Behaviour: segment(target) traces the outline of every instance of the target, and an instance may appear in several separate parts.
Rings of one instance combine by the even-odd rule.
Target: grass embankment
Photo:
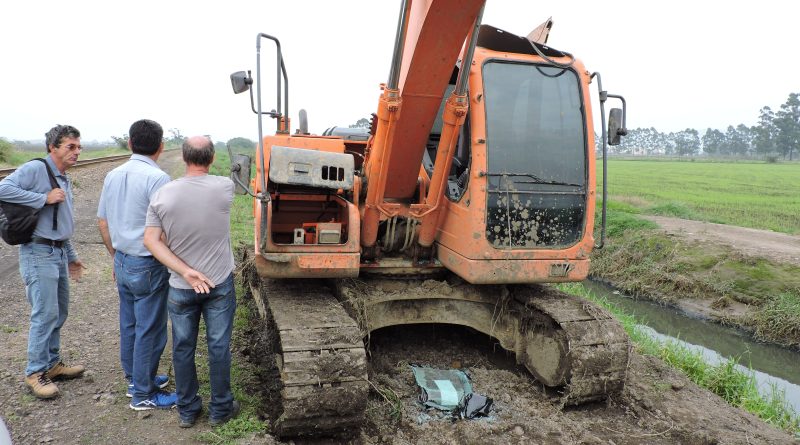
[[[800,187],[800,164],[744,164],[638,161],[612,161],[609,165],[609,205],[606,247],[592,254],[592,275],[628,293],[669,303],[688,298],[704,301],[713,308],[721,309],[737,302],[748,305],[751,310],[745,315],[720,321],[752,329],[758,338],[786,345],[800,345],[800,267],[743,256],[729,247],[699,244],[663,234],[655,224],[641,218],[639,214],[660,214],[684,218],[705,220],[764,229],[777,229],[789,233],[800,233],[800,203],[795,194]]]
[[[692,381],[718,395],[732,405],[746,410],[756,415],[763,420],[792,434],[800,433],[800,417],[787,401],[783,392],[772,386],[768,393],[760,394],[754,373],[742,371],[736,359],[729,359],[718,364],[710,364],[699,351],[691,349],[681,343],[670,341],[663,342],[655,339],[643,329],[633,316],[625,313],[615,305],[604,299],[596,296],[579,284],[567,284],[558,286],[564,291],[583,297],[608,309],[619,319],[640,353],[657,357],[673,367],[681,371]]]

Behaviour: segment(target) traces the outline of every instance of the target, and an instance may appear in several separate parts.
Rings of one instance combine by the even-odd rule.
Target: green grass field
[[[796,234],[800,234],[800,163],[746,163],[690,162],[646,160],[610,160],[608,166],[609,200],[619,206],[628,207],[629,211],[677,217]]]
[[[11,151],[8,162],[4,163],[0,162],[0,168],[12,167],[16,167],[34,158],[41,158],[47,156],[43,148],[42,151]],[[81,160],[92,159],[106,156],[121,155],[129,153],[131,152],[114,146],[102,149],[82,150],[79,159]]]

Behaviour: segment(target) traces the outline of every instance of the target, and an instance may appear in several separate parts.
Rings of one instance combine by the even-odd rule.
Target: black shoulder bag
[[[40,212],[44,207],[38,209],[23,205],[2,201],[0,201],[0,236],[7,243],[11,245],[15,245],[27,243],[31,241],[33,233],[37,225]],[[45,160],[41,158],[34,159],[43,162],[45,165],[52,188],[60,188],[53,173]],[[59,204],[57,202],[54,206],[52,225],[54,231],[57,229],[57,217]]]

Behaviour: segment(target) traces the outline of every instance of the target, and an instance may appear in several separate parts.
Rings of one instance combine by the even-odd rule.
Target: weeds
[[[376,385],[373,381],[367,380],[371,386],[383,399],[385,404],[388,408],[389,416],[396,421],[400,421],[403,411],[402,406],[402,402],[399,395],[395,391],[388,387]]]
[[[736,301],[752,306],[752,319],[743,318],[741,323],[755,329],[757,338],[787,345],[800,345],[800,267],[790,264],[777,264],[764,259],[745,257],[726,246],[700,245],[652,229],[656,226],[636,215],[609,209],[607,233],[609,237],[604,249],[592,252],[591,275],[603,280],[614,282],[615,286],[633,295],[645,295],[660,301],[672,301],[683,298],[690,298],[731,303]]]
[[[754,318],[754,321],[756,333],[762,337],[774,337],[793,339],[796,344],[800,344],[800,295],[793,292],[787,292],[778,295],[769,300]]]

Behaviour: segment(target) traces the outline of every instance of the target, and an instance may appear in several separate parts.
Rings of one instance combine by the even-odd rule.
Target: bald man
[[[240,408],[230,389],[230,369],[231,361],[230,342],[236,305],[236,298],[233,277],[234,264],[230,236],[230,212],[234,195],[234,183],[228,178],[207,174],[214,159],[214,144],[207,136],[196,136],[186,139],[182,147],[183,159],[186,165],[185,175],[159,189],[150,202],[145,224],[144,245],[156,258],[170,270],[168,305],[169,316],[172,322],[173,358],[180,427],[188,428],[195,424],[202,408],[195,362],[195,356],[200,316],[204,318],[207,332],[211,398],[209,405],[209,423],[213,426],[221,425],[237,415]]]

